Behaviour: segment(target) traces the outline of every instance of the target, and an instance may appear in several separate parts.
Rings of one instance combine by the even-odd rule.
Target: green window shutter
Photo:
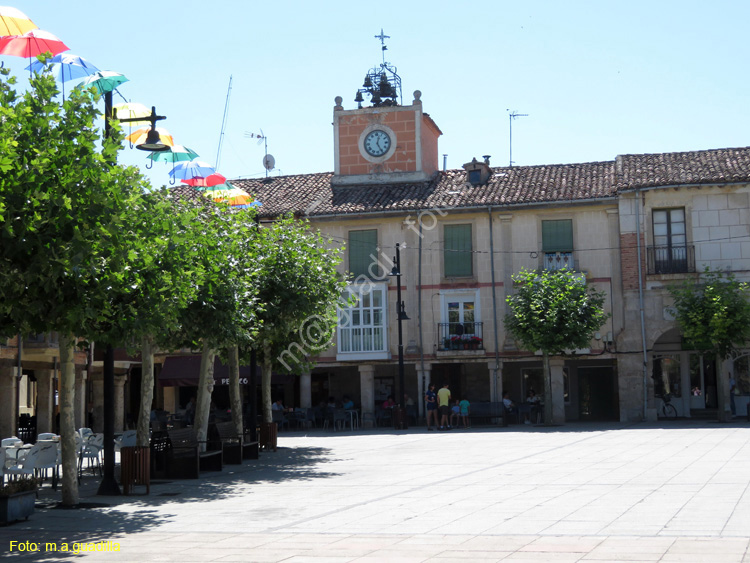
[[[444,225],[444,271],[445,277],[464,277],[473,275],[472,262],[472,227],[469,223],[468,225]]]
[[[349,270],[354,277],[363,276],[372,277],[369,266],[377,261],[377,229],[371,230],[349,231]],[[372,272],[375,273],[375,267]]]
[[[574,250],[573,245],[573,237],[572,220],[566,219],[564,220],[552,220],[542,221],[543,252],[571,252]]]

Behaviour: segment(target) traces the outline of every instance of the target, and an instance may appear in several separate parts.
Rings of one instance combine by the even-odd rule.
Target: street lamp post
[[[399,379],[397,395],[398,399],[394,414],[393,420],[395,429],[408,429],[406,407],[404,403],[405,397],[404,366],[404,353],[402,323],[403,320],[410,320],[405,311],[404,301],[402,301],[401,288],[400,244],[396,243],[396,255],[394,259],[394,265],[390,275],[396,277],[397,287],[398,353]]]
[[[107,344],[103,360],[103,410],[104,414],[103,425],[103,450],[104,472],[102,480],[97,491],[97,495],[112,496],[120,495],[121,491],[115,477],[114,426],[115,404],[114,363],[114,353],[112,345]],[[122,122],[151,121],[151,128],[144,143],[135,147],[142,151],[157,152],[168,150],[169,146],[161,143],[158,132],[155,127],[155,122],[166,118],[156,115],[155,107],[152,107],[151,115],[147,117],[129,118],[118,119]],[[104,93],[105,103],[105,123],[104,136],[106,140],[111,135],[110,120],[114,119],[112,107],[112,91]]]

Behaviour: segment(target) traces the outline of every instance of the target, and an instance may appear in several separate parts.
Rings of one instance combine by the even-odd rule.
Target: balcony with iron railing
[[[668,274],[691,273],[695,273],[695,250],[694,245],[673,246],[667,245],[665,246],[651,246],[647,247],[647,262],[648,274]]]
[[[484,350],[483,341],[483,323],[479,322],[469,322],[457,323],[438,323],[438,351],[479,350]]]
[[[575,270],[575,264],[573,252],[545,252],[543,255],[543,269],[552,271],[566,269],[573,271]]]

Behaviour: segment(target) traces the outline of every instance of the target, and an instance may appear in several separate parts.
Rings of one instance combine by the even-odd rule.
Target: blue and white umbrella
[[[216,172],[215,168],[202,161],[196,160],[192,160],[188,162],[181,162],[175,165],[170,173],[170,177],[182,180],[190,180],[196,178],[205,178]]]
[[[61,53],[43,63],[37,60],[31,63],[25,70],[37,72],[42,72],[47,65],[51,65],[53,76],[63,84],[63,98],[64,96],[64,83],[73,80],[81,79],[91,75],[99,70],[97,67],[80,56],[69,53]]]

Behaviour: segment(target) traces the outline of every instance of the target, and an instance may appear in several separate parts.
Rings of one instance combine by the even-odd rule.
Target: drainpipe
[[[422,381],[422,396],[417,399],[421,402],[417,404],[422,405],[422,409],[417,410],[424,410],[424,393],[426,392],[424,374],[424,347],[423,343],[422,302],[421,296],[422,290],[422,263],[423,225],[420,217],[419,219],[419,234],[418,257],[418,278],[417,285],[418,315],[419,349],[420,347],[420,366]],[[425,418],[427,413],[425,412]]]
[[[499,341],[497,315],[497,306],[495,280],[494,247],[493,222],[491,208],[492,207],[488,207],[488,211],[490,238],[490,251],[491,273],[492,292],[493,314],[493,322],[495,345],[495,376],[493,380],[491,392],[491,400],[495,402],[498,398],[497,387],[497,372],[499,368]]]
[[[640,200],[641,196],[640,189],[636,189],[636,224],[638,275],[639,303],[639,307],[643,356],[643,421],[647,420],[647,397],[648,399],[647,386],[648,377],[647,368],[647,348],[645,322],[644,304],[643,283],[641,257],[641,240],[640,236],[641,232],[640,219]]]

